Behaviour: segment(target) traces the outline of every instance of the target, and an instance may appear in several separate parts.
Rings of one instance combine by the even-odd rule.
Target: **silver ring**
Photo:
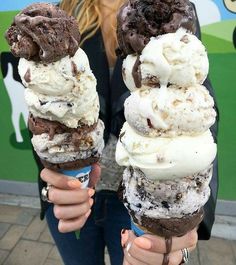
[[[51,201],[49,199],[49,193],[48,195],[49,191],[49,190],[52,186],[53,185],[49,184],[45,187],[44,186],[41,192],[41,198],[43,201],[51,203]]]
[[[182,263],[180,264],[187,264],[189,261],[190,253],[189,255],[189,250],[186,248],[185,248],[181,250],[182,254]]]

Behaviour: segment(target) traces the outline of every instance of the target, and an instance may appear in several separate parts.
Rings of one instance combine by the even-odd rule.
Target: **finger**
[[[133,257],[138,260],[146,264],[162,265],[163,259],[163,254],[155,252],[149,251],[151,250],[146,250],[137,246],[137,244],[133,243],[136,241],[134,241],[130,248],[128,249],[128,253]]]
[[[71,188],[68,184],[68,180],[71,178],[67,178],[69,177],[58,172],[56,172],[45,168],[40,172],[41,179],[48,183],[49,183],[54,186],[60,189],[71,189]]]
[[[121,231],[121,244],[123,248],[127,247],[127,246],[129,242],[133,242],[133,240],[137,237],[134,234],[131,230],[123,229]]]
[[[59,220],[58,226],[58,230],[62,233],[65,233],[79,230],[80,229],[83,227],[87,219],[87,216],[84,215],[75,219],[67,220]]]
[[[89,188],[90,187],[95,187],[100,178],[101,172],[101,165],[100,167],[99,163],[96,163],[92,165],[92,170],[90,174]]]
[[[133,257],[129,252],[129,248],[127,250],[127,246],[124,250],[124,254],[125,260],[129,263],[127,264],[134,265],[145,265],[149,263],[145,263]],[[129,246],[129,244],[127,245]],[[130,243],[131,245],[131,242]]]
[[[54,202],[52,203],[61,205],[76,204],[80,204],[85,202],[89,200],[90,196],[89,195],[89,190],[85,189],[68,190],[64,190],[58,189],[54,187],[51,187],[48,192],[48,195],[49,201]]]
[[[175,252],[169,254],[169,265],[177,265],[181,264],[183,259],[183,255],[181,250],[179,250]],[[188,248],[189,252],[191,252],[196,248],[194,247],[190,247],[192,248]]]
[[[122,241],[124,245],[124,254],[125,258],[130,265],[143,265],[148,263],[145,263],[140,260],[139,261],[139,257],[134,255],[133,257],[130,251],[132,248],[133,242],[136,237],[133,232],[134,231],[129,230],[125,230],[122,235]]]
[[[132,265],[129,263],[128,262],[124,257],[123,265]]]
[[[125,248],[129,238],[129,230],[123,229],[121,231],[121,245],[124,249]]]
[[[155,252],[162,253],[162,254],[166,253],[166,244],[165,239],[161,237],[148,234],[146,234],[142,236],[135,239],[134,243],[140,247],[141,248]],[[198,240],[198,235],[196,229],[194,229],[185,235],[181,237],[173,237],[172,240],[172,245],[171,252],[172,252],[185,248],[190,248],[196,245]]]
[[[138,247],[134,244],[133,243],[128,251],[128,252],[131,256],[132,257],[144,263],[144,264],[155,265],[162,265],[164,257],[164,254],[157,253],[142,249]],[[182,257],[182,252],[181,250],[177,250],[179,251],[172,252],[168,255],[169,263],[167,264],[172,265],[177,265],[181,263],[183,256]],[[194,247],[187,249],[191,252],[196,247]]]
[[[69,206],[61,205],[54,205],[53,212],[54,210],[54,214],[57,219],[73,219],[86,214],[90,209],[93,204],[93,199],[89,199],[89,201],[87,201],[81,204],[77,205],[67,205]]]

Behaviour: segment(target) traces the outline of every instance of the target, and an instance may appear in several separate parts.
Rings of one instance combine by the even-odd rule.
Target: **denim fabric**
[[[53,206],[51,205],[46,212],[46,216],[49,228],[63,260],[65,265],[104,265],[104,250],[106,245],[110,256],[111,265],[122,265],[123,259],[123,251],[120,242],[121,237],[120,235],[121,229],[125,228],[130,229],[130,218],[125,207],[123,205],[118,198],[116,192],[108,191],[100,191],[95,194],[95,201],[92,212],[85,225],[81,230],[79,240],[77,240],[74,233],[70,233],[62,234],[57,230],[58,222],[53,213]]]

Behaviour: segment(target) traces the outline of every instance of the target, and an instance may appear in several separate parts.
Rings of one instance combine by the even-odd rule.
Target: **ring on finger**
[[[181,264],[187,264],[189,261],[190,253],[189,255],[189,250],[186,248],[182,249],[181,248],[182,256],[182,260]]]
[[[51,203],[51,201],[49,199],[49,189],[53,186],[51,184],[47,184],[47,185],[45,188],[44,186],[41,192],[41,197],[42,201]]]

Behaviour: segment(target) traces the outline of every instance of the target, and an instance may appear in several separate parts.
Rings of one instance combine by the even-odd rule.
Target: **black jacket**
[[[110,82],[108,59],[107,61],[102,35],[99,29],[96,34],[85,42],[82,48],[88,56],[91,68],[97,80],[97,89],[100,101],[100,118],[104,121],[105,127],[105,140],[106,142],[111,132],[118,137],[122,125],[125,121],[124,114],[124,101],[130,94],[123,81],[122,76],[122,60],[118,57],[114,70],[113,75]],[[211,195],[208,202],[205,206],[205,216],[203,222],[201,223],[198,231],[199,239],[209,239],[212,226],[214,222],[214,217],[216,202],[218,187],[218,181],[217,158],[214,163],[213,177],[211,181]],[[216,141],[219,114],[217,117],[217,122],[212,126],[211,130]],[[214,99],[215,98],[210,81],[207,79],[204,84],[210,92]],[[41,201],[42,209],[41,214],[41,218],[44,218],[44,213],[48,205],[48,204]],[[39,193],[44,185],[44,184],[39,177]],[[38,158],[34,153],[39,169],[43,168]],[[197,24],[197,31],[196,35],[200,38],[200,27],[198,22]],[[218,111],[215,100],[215,108],[218,114]]]

